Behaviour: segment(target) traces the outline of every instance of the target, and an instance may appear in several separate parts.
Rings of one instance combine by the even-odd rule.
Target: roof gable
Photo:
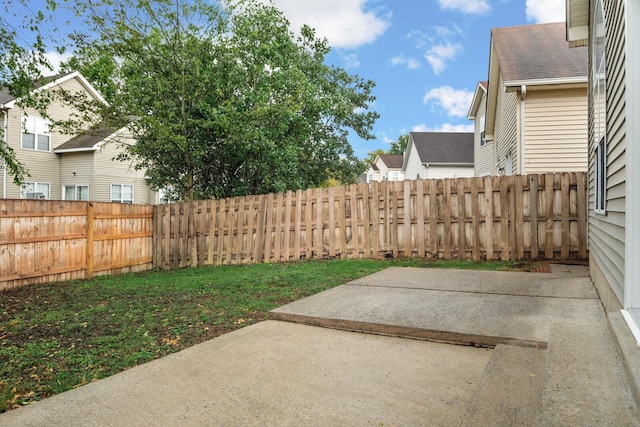
[[[410,132],[410,141],[415,147],[422,164],[474,164],[474,134],[469,132]]]
[[[487,94],[488,81],[480,81],[478,83],[472,99],[471,105],[469,110],[467,118],[470,120],[474,120],[476,116],[479,107],[483,98]]]
[[[34,91],[48,90],[63,83],[72,79],[77,79],[86,91],[95,99],[106,104],[106,100],[102,96],[85,77],[81,75],[78,71],[68,73],[44,77],[37,82],[36,82]],[[0,90],[0,107],[9,108],[14,108],[18,100],[13,96],[9,92],[5,87]]]

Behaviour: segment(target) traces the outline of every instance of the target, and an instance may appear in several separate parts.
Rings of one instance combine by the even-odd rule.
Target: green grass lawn
[[[266,319],[271,309],[392,266],[463,268],[506,270],[522,268],[513,262],[476,263],[467,261],[383,260],[334,260],[245,266],[226,266],[97,277],[92,280],[35,285],[0,292],[0,412],[56,394],[180,350],[242,327]]]

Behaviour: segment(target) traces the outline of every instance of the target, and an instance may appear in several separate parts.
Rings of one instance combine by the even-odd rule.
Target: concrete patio
[[[586,266],[554,266],[551,273],[523,273],[403,268],[391,268],[274,310],[269,320],[79,388],[1,415],[0,426],[207,425],[375,425],[473,425],[640,425],[637,400],[640,353],[617,313],[606,315],[589,280]]]

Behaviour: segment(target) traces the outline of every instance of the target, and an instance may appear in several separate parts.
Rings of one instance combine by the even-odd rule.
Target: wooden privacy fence
[[[254,196],[154,206],[153,258],[155,267],[170,269],[192,265],[191,256],[197,256],[197,265],[210,265],[273,262],[320,258],[354,258],[415,257],[482,260],[547,259],[585,259],[587,255],[587,173],[557,173],[553,174],[386,182]],[[193,225],[188,224],[190,209],[193,213]]]
[[[87,278],[97,274],[110,274],[122,272],[147,270],[152,268],[153,206],[90,202],[61,201],[20,200],[0,199],[0,290],[35,283]]]

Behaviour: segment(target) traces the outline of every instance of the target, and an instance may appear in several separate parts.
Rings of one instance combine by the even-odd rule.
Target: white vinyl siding
[[[57,200],[62,199],[62,187],[60,167],[60,161],[61,157],[53,152],[57,147],[70,139],[73,135],[62,134],[54,128],[50,131],[49,151],[41,151],[33,149],[21,149],[23,130],[23,117],[40,117],[38,111],[29,108],[24,110],[17,106],[8,110],[7,139],[7,144],[16,150],[16,157],[29,171],[30,175],[29,180],[35,182],[50,182],[50,198]],[[69,107],[55,99],[48,107],[47,112],[52,121],[69,119]],[[74,78],[64,82],[59,86],[65,89],[86,92],[78,80]],[[20,198],[20,188],[12,183],[9,178],[7,185],[7,198]]]
[[[582,89],[529,91],[526,96],[525,123],[525,173],[533,173],[587,171],[588,163],[588,114],[587,87]]]
[[[474,134],[474,154],[475,176],[482,176],[491,175],[493,168],[493,143],[482,143],[484,132],[486,116],[486,91],[482,97],[476,114]]]
[[[111,183],[124,184],[133,186],[134,203],[156,203],[156,196],[154,192],[150,191],[146,184],[145,175],[144,170],[136,170],[130,162],[119,161],[114,159],[120,152],[119,144],[126,142],[125,136],[119,135],[119,136],[103,145],[100,150],[95,152],[95,169],[94,186],[92,190],[94,200],[111,200]]]
[[[589,103],[590,126],[589,133],[589,172],[589,248],[590,254],[598,269],[621,304],[624,296],[626,183],[626,134],[625,119],[626,115],[625,50],[624,2],[613,0],[604,0],[604,19],[606,35],[605,51],[606,55],[606,167],[606,215],[595,214],[595,176],[596,148],[599,141],[594,126],[596,109],[591,95]],[[590,87],[593,87],[593,76],[590,75]]]
[[[511,154],[511,166],[514,171],[519,170],[518,165],[518,94],[515,92],[505,92],[503,89],[503,80],[500,76],[497,105],[495,134],[494,143],[496,145],[494,149],[498,158],[494,160],[496,169],[501,169],[506,170],[506,163],[507,155]],[[495,170],[493,174],[498,174],[499,170]]]

